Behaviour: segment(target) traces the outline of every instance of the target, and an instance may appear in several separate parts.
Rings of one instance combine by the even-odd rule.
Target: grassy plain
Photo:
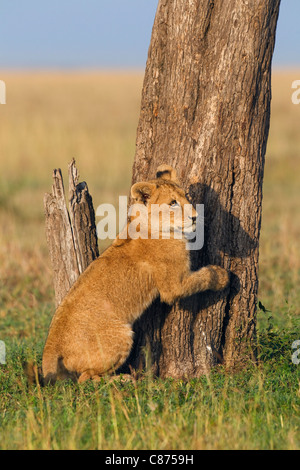
[[[0,107],[1,122],[0,134],[0,340],[5,341],[7,349],[7,365],[0,368],[0,449],[300,449],[300,367],[291,362],[292,342],[300,337],[299,317],[300,231],[299,202],[300,172],[300,107],[291,103],[291,82],[300,78],[300,72],[276,72],[273,76],[272,122],[266,160],[260,258],[260,282],[259,299],[268,311],[259,311],[258,323],[261,363],[231,376],[220,368],[206,377],[186,383],[170,380],[154,380],[149,376],[136,384],[106,383],[77,386],[66,383],[50,388],[28,390],[20,368],[23,359],[35,358],[40,361],[43,344],[54,308],[54,299],[49,261],[44,233],[43,194],[50,190],[52,169],[60,166],[66,175],[67,163],[75,156],[83,180],[87,181],[96,207],[103,202],[117,203],[119,194],[127,195],[130,184],[142,82],[142,73],[45,73],[10,73],[3,71],[0,77],[7,84],[7,105]]]

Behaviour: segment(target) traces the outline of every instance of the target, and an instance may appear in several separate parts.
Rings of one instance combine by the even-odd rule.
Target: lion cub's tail
[[[45,377],[43,376],[42,369],[32,362],[25,362],[23,365],[23,370],[25,374],[30,385],[34,385],[38,384],[43,387],[47,385],[54,385],[57,380],[65,380],[70,379],[74,382],[77,382],[77,374],[69,371],[66,369],[63,363],[63,359],[59,356],[57,363],[57,369],[55,373],[50,373]]]
[[[23,365],[23,370],[27,378],[27,380],[30,385],[39,384],[44,387],[44,377],[43,377],[41,368],[32,362],[25,362]]]

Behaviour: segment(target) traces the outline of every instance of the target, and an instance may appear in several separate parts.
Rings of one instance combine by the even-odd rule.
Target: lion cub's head
[[[152,237],[150,238],[181,238],[180,234],[184,236],[194,231],[196,222],[197,212],[186,198],[184,190],[180,187],[175,170],[171,166],[165,165],[160,165],[157,170],[156,175],[156,179],[146,182],[140,182],[133,185],[131,189],[131,195],[133,199],[133,205],[130,211],[130,219],[134,229],[138,227],[141,237],[144,238]]]

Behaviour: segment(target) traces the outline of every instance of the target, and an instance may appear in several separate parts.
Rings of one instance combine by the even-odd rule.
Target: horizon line
[[[146,67],[130,66],[93,66],[89,67],[83,66],[62,66],[30,66],[22,67],[24,66],[8,67],[0,67],[0,73],[10,74],[11,73],[30,73],[34,72],[39,73],[84,73],[117,73],[115,74],[124,73],[145,73]],[[276,64],[272,65],[272,71],[277,72],[296,72],[300,71],[300,63],[297,65],[278,65]]]

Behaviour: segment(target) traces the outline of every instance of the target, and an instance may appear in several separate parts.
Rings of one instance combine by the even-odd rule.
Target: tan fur
[[[159,295],[161,300],[170,304],[180,298],[210,289],[219,290],[226,288],[229,279],[228,274],[223,268],[215,266],[207,266],[196,272],[190,272],[189,252],[186,248],[186,241],[173,238],[167,239],[133,239],[121,240],[119,235],[110,247],[88,267],[71,289],[56,311],[51,323],[43,354],[42,369],[44,383],[52,383],[57,379],[76,376],[79,383],[89,379],[99,380],[102,375],[111,374],[123,364],[129,355],[133,341],[132,324],[152,302]],[[132,196],[138,202],[144,203],[149,211],[152,204],[169,204],[174,199],[182,205],[187,203],[184,191],[179,187],[174,168],[163,165],[157,169],[158,179],[135,184],[132,188]],[[193,217],[197,214],[194,210]]]

